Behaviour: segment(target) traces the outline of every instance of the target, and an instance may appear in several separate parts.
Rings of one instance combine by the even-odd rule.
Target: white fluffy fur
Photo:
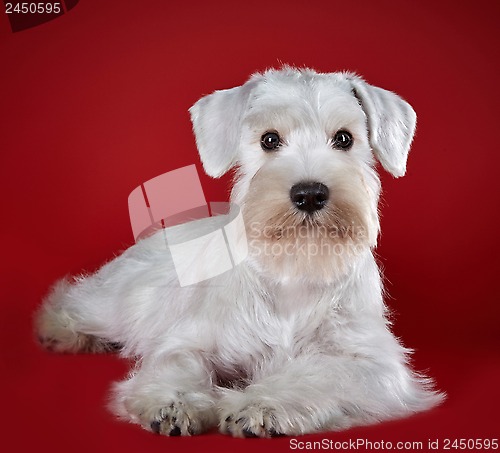
[[[58,283],[37,314],[37,330],[42,343],[57,351],[106,350],[119,345],[123,356],[138,357],[136,368],[125,381],[115,384],[112,407],[118,416],[164,435],[193,435],[218,425],[221,431],[236,436],[292,435],[344,428],[404,416],[433,407],[443,396],[432,390],[430,381],[409,369],[408,352],[390,332],[379,272],[372,253],[379,230],[377,206],[380,189],[372,152],[394,176],[403,176],[416,118],[411,106],[394,94],[372,86],[350,73],[319,74],[313,71],[285,68],[254,75],[244,86],[211,94],[197,102],[191,110],[196,139],[206,172],[216,178],[237,164],[237,174],[231,200],[242,208],[251,252],[243,263],[226,273],[196,285],[180,287],[162,232],[141,241],[92,275]],[[302,181],[318,181],[330,187],[328,206],[309,217],[295,209],[289,199],[290,186]],[[225,224],[223,215],[175,227],[169,231],[179,240]],[[278,131],[284,143],[276,152],[263,152],[259,138],[268,130]],[[348,152],[332,148],[331,137],[340,129],[350,130],[355,143]],[[302,246],[325,246],[317,255]],[[210,256],[199,256],[210,267]]]

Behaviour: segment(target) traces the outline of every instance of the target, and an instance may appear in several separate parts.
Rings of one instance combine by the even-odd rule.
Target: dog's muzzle
[[[310,214],[323,208],[326,204],[329,197],[329,191],[328,187],[321,183],[317,182],[302,182],[294,185],[290,190],[290,198],[293,204],[300,210],[308,212]]]

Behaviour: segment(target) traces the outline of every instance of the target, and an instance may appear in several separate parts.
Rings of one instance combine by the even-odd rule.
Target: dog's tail
[[[81,327],[82,323],[81,315],[71,299],[71,291],[73,284],[65,277],[55,284],[35,315],[35,333],[40,344],[46,349],[55,352],[63,352],[72,353],[81,352],[94,353],[115,352],[122,348],[118,343],[114,343],[89,333],[85,333]]]

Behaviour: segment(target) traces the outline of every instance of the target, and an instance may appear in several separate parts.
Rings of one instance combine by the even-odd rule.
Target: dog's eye
[[[279,135],[275,132],[266,132],[261,138],[261,146],[264,151],[272,151],[277,149],[281,144],[281,140]]]
[[[345,150],[350,149],[353,143],[353,138],[351,134],[347,131],[343,130],[339,130],[335,135],[332,142],[334,148]]]

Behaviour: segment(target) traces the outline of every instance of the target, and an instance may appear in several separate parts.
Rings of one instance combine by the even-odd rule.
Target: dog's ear
[[[255,83],[251,80],[242,86],[225,90],[217,91],[200,99],[189,110],[198,149],[205,172],[210,176],[216,178],[220,177],[236,164],[241,130],[241,122],[248,103],[249,95]]]
[[[385,169],[395,177],[403,176],[406,171],[406,163],[416,125],[416,113],[410,105],[395,93],[370,85],[357,76],[350,77],[354,93],[361,105],[367,117],[370,144],[375,155]]]

